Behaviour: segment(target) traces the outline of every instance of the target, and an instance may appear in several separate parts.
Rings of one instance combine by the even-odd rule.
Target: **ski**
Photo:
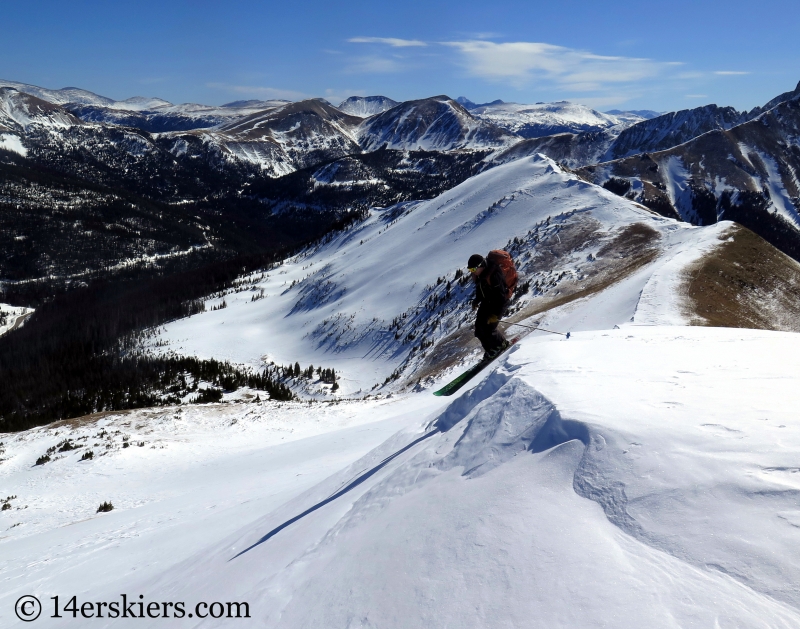
[[[487,361],[481,361],[458,376],[453,380],[449,382],[443,387],[432,394],[438,396],[449,396],[453,394],[461,388],[474,377],[479,373],[488,365],[511,349],[517,343],[521,337],[519,336],[511,340],[509,345],[504,351],[500,353],[491,360]]]

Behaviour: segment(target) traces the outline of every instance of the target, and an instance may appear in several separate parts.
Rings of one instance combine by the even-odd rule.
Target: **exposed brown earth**
[[[728,234],[730,238],[686,271],[687,315],[695,318],[697,325],[791,331],[800,332],[800,264],[779,251],[748,229],[735,225]]]

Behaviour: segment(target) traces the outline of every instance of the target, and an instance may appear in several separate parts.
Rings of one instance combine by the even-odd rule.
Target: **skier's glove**
[[[499,320],[498,316],[492,315],[487,320],[487,324],[492,325],[493,325],[499,322]]]

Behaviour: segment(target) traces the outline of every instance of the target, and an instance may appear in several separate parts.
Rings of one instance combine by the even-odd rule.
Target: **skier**
[[[481,343],[485,351],[483,362],[490,362],[511,344],[498,329],[499,321],[505,313],[515,289],[517,280],[517,273],[512,259],[506,251],[492,250],[486,258],[478,254],[471,255],[467,265],[475,284],[475,297],[472,304],[473,309],[477,309],[475,328],[475,335]]]

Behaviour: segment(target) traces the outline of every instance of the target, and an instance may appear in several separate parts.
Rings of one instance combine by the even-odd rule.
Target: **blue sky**
[[[161,97],[171,101],[217,104],[247,98],[299,98],[323,96],[335,104],[348,95],[383,94],[399,101],[441,94],[467,97],[477,102],[499,99],[520,102],[571,100],[605,110],[610,108],[672,110],[712,103],[749,109],[795,87],[800,79],[800,3],[778,0],[709,2],[677,0],[669,3],[481,0],[413,0],[389,3],[354,1],[152,1],[122,2],[32,0],[0,3],[0,78],[55,88],[75,85],[119,100],[136,95]]]

